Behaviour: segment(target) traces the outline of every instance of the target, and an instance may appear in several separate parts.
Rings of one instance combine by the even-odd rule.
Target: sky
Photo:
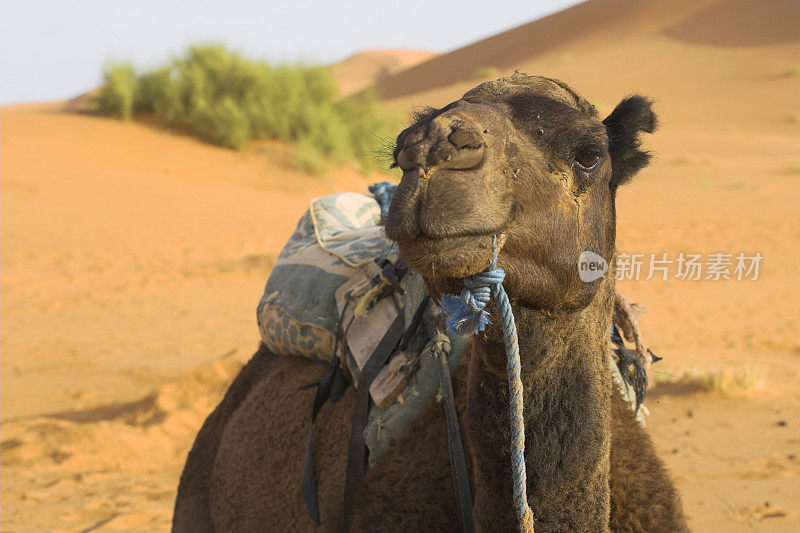
[[[154,67],[183,52],[192,43],[223,43],[249,57],[276,62],[300,61],[325,64],[337,61],[361,50],[379,48],[404,48],[446,52],[576,4],[577,0],[518,0],[500,1],[374,0],[370,1],[340,0],[334,2],[302,0],[216,0],[4,0],[0,6],[0,105],[15,103],[68,99],[100,85],[103,65],[110,60],[131,62],[138,68]]]

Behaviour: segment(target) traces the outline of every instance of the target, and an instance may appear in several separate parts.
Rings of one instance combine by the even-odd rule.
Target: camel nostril
[[[403,141],[403,148],[408,148],[422,141],[426,137],[427,133],[426,128],[417,128],[416,130],[406,135]]]
[[[472,129],[461,126],[458,126],[449,134],[448,139],[451,144],[457,149],[470,148],[475,149],[480,148],[483,144],[482,138],[478,132]]]

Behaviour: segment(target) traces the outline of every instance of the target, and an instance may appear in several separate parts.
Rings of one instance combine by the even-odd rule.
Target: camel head
[[[461,291],[458,279],[484,270],[492,258],[492,235],[498,236],[498,265],[506,271],[504,287],[516,301],[535,308],[579,308],[589,304],[602,280],[585,283],[580,278],[577,265],[582,252],[591,251],[612,262],[615,243],[615,195],[618,188],[648,163],[649,154],[639,149],[639,131],[653,132],[657,123],[649,100],[641,96],[626,97],[606,119],[601,121],[594,107],[561,81],[519,73],[478,85],[458,100],[440,109],[429,109],[419,114],[413,124],[398,134],[393,161],[404,171],[386,220],[386,235],[397,242],[405,262],[422,274],[433,297]]]

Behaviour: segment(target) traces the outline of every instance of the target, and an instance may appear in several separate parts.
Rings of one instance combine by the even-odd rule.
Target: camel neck
[[[608,482],[610,439],[610,405],[611,377],[607,362],[608,342],[613,306],[614,284],[612,279],[604,284],[586,308],[574,311],[542,311],[514,305],[519,339],[524,392],[525,450],[529,502],[537,520],[569,520],[578,515],[597,523],[573,524],[576,530],[607,523],[609,508]],[[514,515],[511,497],[511,488],[508,393],[505,347],[498,326],[493,326],[474,340],[469,372],[465,434],[473,464],[476,521],[487,529],[514,528]]]

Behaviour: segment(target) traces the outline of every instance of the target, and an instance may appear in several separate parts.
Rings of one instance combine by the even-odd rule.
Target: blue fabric
[[[369,190],[373,195],[380,206],[381,212],[381,219],[385,221],[389,208],[393,195],[397,188],[397,185],[387,181],[383,181],[369,186]]]

